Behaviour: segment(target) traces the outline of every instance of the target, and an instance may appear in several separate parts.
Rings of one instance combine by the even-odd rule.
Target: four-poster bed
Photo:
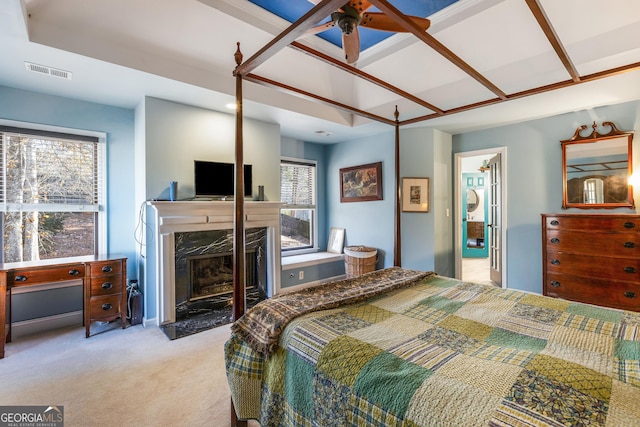
[[[628,425],[640,423],[640,414],[635,403],[640,397],[640,314],[611,310],[441,277],[432,273],[401,269],[400,129],[401,125],[525,96],[604,76],[579,77],[564,60],[573,80],[509,96],[433,39],[386,0],[374,0],[370,2],[425,43],[429,44],[495,94],[496,98],[446,112],[350,66],[334,60],[295,41],[343,4],[345,0],[323,0],[244,63],[239,44],[236,53],[236,194],[243,194],[242,84],[244,80],[290,92],[395,127],[395,181],[394,267],[328,285],[273,297],[244,314],[244,198],[235,196],[234,247],[234,321],[231,338],[225,348],[227,373],[232,394],[232,425],[247,425],[239,419],[260,419],[268,425],[539,425]],[[397,106],[392,120],[251,73],[256,67],[288,45],[432,109],[433,114],[400,122]],[[526,0],[554,48],[558,44],[535,0]],[[556,49],[561,59],[567,59],[561,49]]]

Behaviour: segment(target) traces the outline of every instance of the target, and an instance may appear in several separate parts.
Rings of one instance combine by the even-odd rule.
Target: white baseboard
[[[12,323],[11,328],[11,334],[13,339],[57,328],[72,326],[82,326],[83,320],[83,310],[61,314]]]
[[[153,326],[158,326],[158,321],[157,317],[151,318],[149,318],[143,317],[143,321],[142,324],[144,327]]]

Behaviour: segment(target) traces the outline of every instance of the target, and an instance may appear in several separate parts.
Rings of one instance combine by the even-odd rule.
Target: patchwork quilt
[[[247,334],[232,334],[225,347],[226,370],[234,405],[241,419],[259,419],[262,427],[273,426],[640,426],[640,313],[603,308],[428,274],[416,281],[411,271],[406,284],[368,298],[309,312],[286,320],[284,327],[280,316],[261,317],[263,323],[273,317],[276,346],[268,348],[246,342]],[[353,283],[354,287],[366,287],[366,280]]]

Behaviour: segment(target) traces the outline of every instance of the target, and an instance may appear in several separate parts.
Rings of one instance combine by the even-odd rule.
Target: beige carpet
[[[18,339],[7,345],[5,358],[0,360],[0,405],[64,405],[65,427],[123,426],[229,426],[230,397],[224,371],[223,345],[229,335],[228,325],[171,341],[156,327],[143,328],[139,325],[125,329],[117,329],[101,333],[85,339],[83,327],[66,328]],[[254,421],[249,426],[259,426]]]

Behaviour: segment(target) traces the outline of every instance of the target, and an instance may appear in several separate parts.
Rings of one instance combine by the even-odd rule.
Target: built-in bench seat
[[[283,256],[281,259],[282,270],[281,279],[280,292],[288,292],[306,287],[319,285],[331,281],[341,279],[345,277],[345,270],[343,254],[327,252],[317,252],[290,256]]]

